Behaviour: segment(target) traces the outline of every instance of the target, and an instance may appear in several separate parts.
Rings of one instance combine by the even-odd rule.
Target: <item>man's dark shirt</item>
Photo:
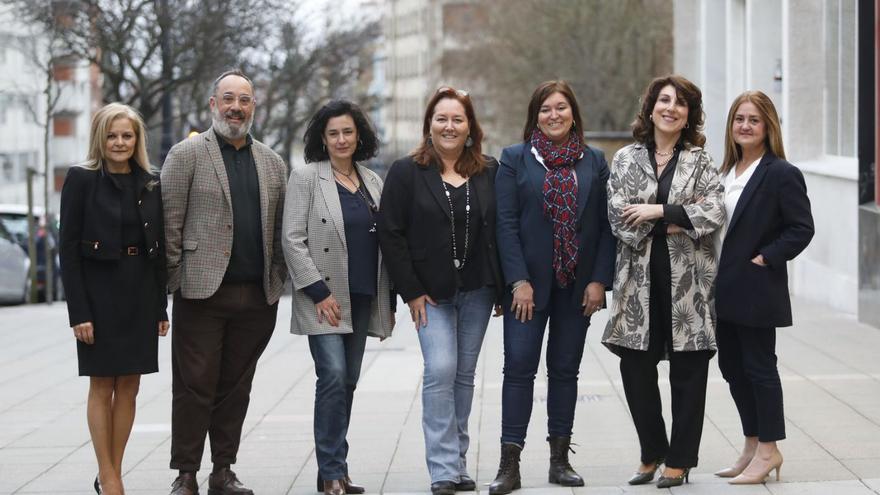
[[[222,282],[235,283],[262,282],[264,265],[259,183],[251,148],[253,140],[250,135],[246,136],[246,144],[238,150],[215,131],[228,178],[233,214],[233,243],[229,263]]]

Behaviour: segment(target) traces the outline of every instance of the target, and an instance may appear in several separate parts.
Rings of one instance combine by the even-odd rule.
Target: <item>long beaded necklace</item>
[[[459,259],[457,247],[457,242],[455,230],[455,219],[454,208],[450,192],[445,181],[441,181],[449,205],[452,236],[453,265],[459,270],[463,268],[466,262],[469,242],[470,197],[469,190],[469,181],[465,181],[465,193],[466,197],[465,214],[465,227],[464,250],[461,259]]]

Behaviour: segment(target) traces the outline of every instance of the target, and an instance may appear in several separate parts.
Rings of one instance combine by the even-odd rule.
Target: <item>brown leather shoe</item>
[[[345,495],[345,480],[323,480],[323,493],[326,495]]]
[[[344,480],[345,491],[346,495],[355,495],[364,494],[366,491],[365,487],[355,484],[347,474]],[[323,492],[324,482],[319,472],[317,478],[317,489],[318,493]]]
[[[253,491],[244,486],[238,479],[235,473],[228,468],[223,468],[213,473],[209,477],[209,486],[208,495],[254,495]]]
[[[355,495],[364,494],[366,490],[363,486],[355,484],[347,474],[344,481],[345,487],[345,493],[348,495]]]
[[[198,484],[194,473],[185,472],[179,475],[172,484],[170,495],[198,495]]]

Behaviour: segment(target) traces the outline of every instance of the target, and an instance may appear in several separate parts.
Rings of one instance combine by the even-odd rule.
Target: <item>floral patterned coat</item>
[[[716,263],[712,233],[723,224],[725,217],[722,183],[710,155],[700,147],[688,147],[680,152],[669,193],[668,204],[682,204],[694,228],[666,236],[671,264],[672,324],[672,349],[676,351],[715,350],[714,282]],[[602,341],[614,352],[617,346],[638,350],[647,350],[649,345],[650,255],[653,237],[648,235],[657,221],[644,222],[637,226],[626,225],[622,220],[623,207],[635,203],[651,204],[656,201],[658,182],[650,161],[648,149],[641,143],[625,146],[614,155],[608,182],[608,214],[612,232],[617,239],[616,267],[610,316]]]

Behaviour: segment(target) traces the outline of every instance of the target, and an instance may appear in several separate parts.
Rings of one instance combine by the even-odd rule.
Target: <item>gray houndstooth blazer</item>
[[[161,172],[168,265],[168,288],[173,292],[179,288],[183,297],[190,299],[205,299],[214,294],[219,287],[227,269],[233,241],[233,218],[228,177],[214,130],[210,130],[176,144],[168,153]],[[273,304],[279,300],[287,274],[280,241],[286,177],[286,167],[281,157],[264,144],[254,140],[251,148],[258,176],[263,237],[264,270],[263,285],[267,303]]]
[[[335,181],[329,161],[316,163],[294,166],[289,181],[284,210],[282,245],[294,287],[291,334],[306,335],[353,333],[348,281],[348,260],[342,210]],[[383,339],[391,335],[392,329],[390,302],[390,280],[384,265],[380,250],[378,263],[377,296],[373,301],[368,334]],[[326,321],[318,324],[315,304],[301,289],[323,279],[341,307],[342,317],[338,327],[332,327]],[[365,167],[356,165],[370,195],[378,202],[381,196],[382,182],[378,175]]]

